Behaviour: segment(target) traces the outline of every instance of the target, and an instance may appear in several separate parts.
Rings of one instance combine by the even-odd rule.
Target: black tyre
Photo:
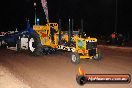
[[[44,46],[43,48],[43,52],[45,55],[49,55],[53,53],[52,48],[47,46]]]
[[[0,49],[2,45],[2,41],[0,39]]]
[[[2,43],[1,48],[6,49],[7,49],[7,44],[3,44]]]
[[[72,51],[71,56],[71,62],[75,64],[79,64],[80,62],[80,57],[78,53],[73,53]]]
[[[102,59],[102,53],[100,52],[96,52],[98,53],[94,56],[93,57],[94,60],[99,61]]]
[[[79,85],[83,86],[87,81],[87,79],[83,76],[76,76],[76,80]]]
[[[21,41],[18,37],[18,39],[16,43],[16,51],[19,52],[20,52],[21,48]]]
[[[0,39],[0,49],[2,45],[2,41]]]
[[[0,43],[0,48],[7,49],[7,43],[2,43],[5,42],[1,40]]]
[[[41,42],[41,41],[38,34],[36,33],[34,33],[30,35],[29,40],[29,51],[30,51],[32,55],[37,56],[39,56],[43,54],[43,48]]]
[[[58,50],[53,48],[52,51],[52,52],[54,55],[57,51]]]

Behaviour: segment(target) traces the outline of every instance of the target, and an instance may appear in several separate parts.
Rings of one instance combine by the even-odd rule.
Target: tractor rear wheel
[[[76,53],[72,52],[71,55],[71,62],[75,64],[79,64],[80,62],[80,57],[78,53]]]
[[[41,42],[41,41],[38,36],[36,36],[33,34],[32,34],[29,39],[29,50],[31,53],[32,54],[35,56],[39,56],[43,54],[43,48]]]

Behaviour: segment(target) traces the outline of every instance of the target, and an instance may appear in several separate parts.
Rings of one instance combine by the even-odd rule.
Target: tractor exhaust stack
[[[59,45],[61,41],[61,26],[62,28],[61,23],[61,19],[59,19]]]

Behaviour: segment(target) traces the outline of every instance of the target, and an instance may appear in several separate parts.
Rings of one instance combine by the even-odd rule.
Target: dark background
[[[95,34],[106,34],[106,35],[111,33],[114,32],[115,14],[116,10],[115,9],[116,7],[115,0],[47,0],[48,5],[50,22],[58,22],[59,17],[61,20],[62,18],[63,30],[67,30],[68,23],[68,19],[71,18],[75,19],[74,20],[74,30],[77,30],[77,28],[80,28],[81,23],[81,19],[85,20],[84,21],[84,29],[87,33],[88,34],[94,35]],[[22,30],[24,27],[26,18],[29,18],[30,20],[31,25],[33,25],[34,24],[34,0],[7,0],[9,1],[3,0],[0,4],[0,10],[1,8],[0,17],[0,31],[16,30],[14,29],[17,28],[19,29],[17,30]],[[132,0],[116,0],[118,1],[117,6],[118,4],[117,17],[117,32],[120,32],[125,34],[128,33],[132,34]],[[45,16],[43,9],[41,5],[41,0],[36,0],[35,2],[37,2],[37,16],[40,20],[40,24],[45,24],[46,21]]]

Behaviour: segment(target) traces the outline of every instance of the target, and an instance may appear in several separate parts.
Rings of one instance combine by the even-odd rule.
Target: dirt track
[[[103,53],[103,57],[102,61],[96,62],[97,61],[87,60],[83,60],[79,65],[75,65],[71,63],[70,58],[68,53],[54,55],[37,57],[30,56],[29,54],[25,52],[21,53],[16,53],[15,51],[7,50],[0,50],[0,64],[4,66],[9,69],[10,72],[17,78],[21,81],[22,81],[26,84],[27,84],[32,88],[132,88],[132,83],[128,84],[87,84],[82,87],[77,84],[75,79],[78,72],[78,67],[80,66],[88,72],[89,74],[96,73],[102,74],[105,73],[125,74],[126,73],[132,75],[132,50],[130,50],[110,49],[105,47],[100,46],[99,48],[102,52]]]

